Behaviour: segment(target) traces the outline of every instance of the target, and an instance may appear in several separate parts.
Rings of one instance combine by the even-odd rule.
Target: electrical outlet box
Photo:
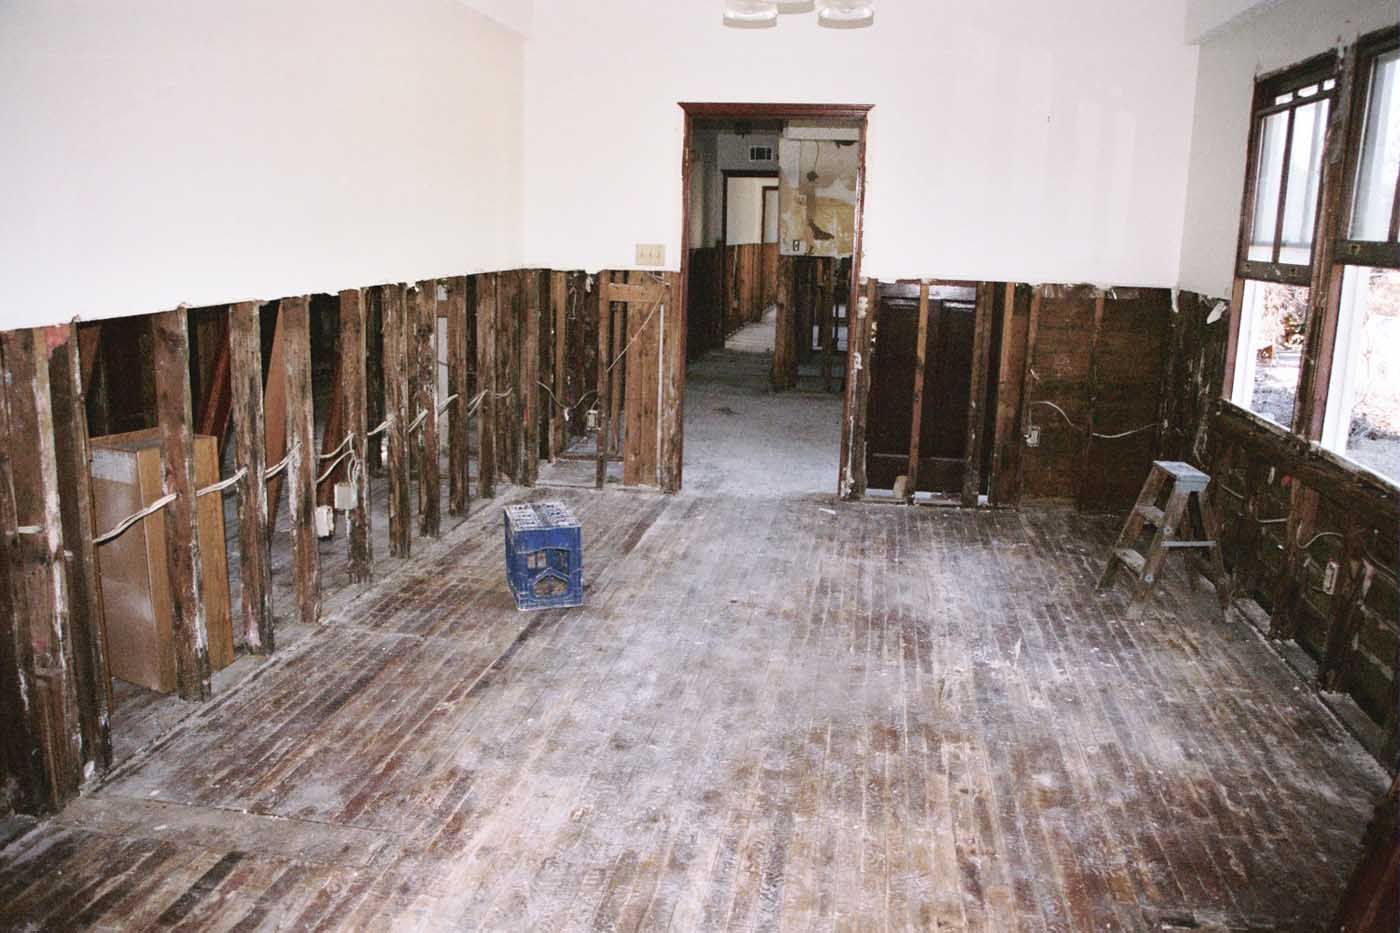
[[[1033,425],[1029,428],[1025,438],[1026,446],[1034,448],[1039,446],[1040,438],[1040,430],[1039,426]]]
[[[1331,595],[1335,593],[1337,578],[1339,570],[1339,564],[1335,561],[1329,561],[1326,566],[1324,572],[1322,589],[1325,594]]]
[[[317,506],[314,513],[314,528],[318,538],[329,538],[334,534],[335,524],[335,514],[332,506]]]
[[[658,267],[665,265],[665,244],[644,244],[638,243],[636,247],[636,265],[646,267]]]
[[[347,511],[355,508],[357,504],[357,491],[355,486],[348,482],[337,482],[334,487],[334,508],[341,511]]]

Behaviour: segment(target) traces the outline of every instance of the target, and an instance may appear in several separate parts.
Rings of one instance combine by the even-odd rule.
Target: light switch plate
[[[636,265],[646,267],[658,267],[665,265],[665,244],[644,244],[638,243],[636,247]]]

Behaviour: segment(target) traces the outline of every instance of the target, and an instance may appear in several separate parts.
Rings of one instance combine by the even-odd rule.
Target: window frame
[[[1313,238],[1309,264],[1284,263],[1280,261],[1293,139],[1294,114],[1299,109],[1322,100],[1329,100],[1328,119],[1329,125],[1337,106],[1341,81],[1340,64],[1336,51],[1330,51],[1256,80],[1250,113],[1250,129],[1247,153],[1245,188],[1241,212],[1237,253],[1236,274],[1239,278],[1295,285],[1310,285],[1312,264],[1322,232],[1317,222],[1321,212],[1321,182],[1317,202],[1314,206]],[[1251,260],[1248,255],[1252,244],[1259,189],[1264,124],[1271,115],[1289,112],[1284,146],[1273,233],[1273,259],[1269,261]],[[1320,86],[1317,93],[1281,104],[1275,103],[1277,98],[1312,85]],[[1327,161],[1327,141],[1325,137],[1323,156],[1324,174]],[[1320,85],[1329,80],[1335,83],[1331,89],[1323,90]]]
[[[1400,269],[1400,244],[1396,236],[1400,218],[1400,189],[1394,196],[1388,241],[1366,241],[1349,239],[1372,79],[1377,58],[1400,46],[1399,24],[1363,36],[1337,52],[1329,52],[1257,79],[1251,104],[1245,187],[1242,202],[1226,359],[1221,386],[1222,402],[1262,423],[1266,420],[1234,401],[1246,284],[1251,281],[1307,286],[1310,290],[1301,364],[1290,433],[1321,446],[1335,374],[1343,374],[1347,366],[1334,367],[1344,283],[1349,266],[1365,266]],[[1305,266],[1248,261],[1253,231],[1263,119],[1285,105],[1272,105],[1278,96],[1330,77],[1334,79],[1324,144],[1310,262]],[[1280,208],[1287,185],[1287,153],[1281,186]],[[1352,463],[1344,452],[1329,446],[1326,450]]]

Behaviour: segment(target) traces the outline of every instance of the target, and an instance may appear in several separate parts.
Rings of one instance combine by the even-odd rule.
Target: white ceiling
[[[1278,0],[1187,0],[1185,19],[1185,39],[1188,44],[1197,44],[1247,18],[1262,9],[1273,4]]]

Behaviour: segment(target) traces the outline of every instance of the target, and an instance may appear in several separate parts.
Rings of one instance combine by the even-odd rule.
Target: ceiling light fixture
[[[725,0],[723,18],[725,26],[737,28],[767,28],[776,26],[778,17],[778,4],[773,0]]]
[[[820,25],[830,28],[852,29],[870,26],[874,22],[873,0],[822,0],[818,18]]]
[[[723,0],[723,20],[725,25],[736,28],[769,28],[778,25],[779,14],[796,14],[810,12],[817,8],[819,24],[827,28],[850,29],[868,27],[874,23],[874,0]]]

